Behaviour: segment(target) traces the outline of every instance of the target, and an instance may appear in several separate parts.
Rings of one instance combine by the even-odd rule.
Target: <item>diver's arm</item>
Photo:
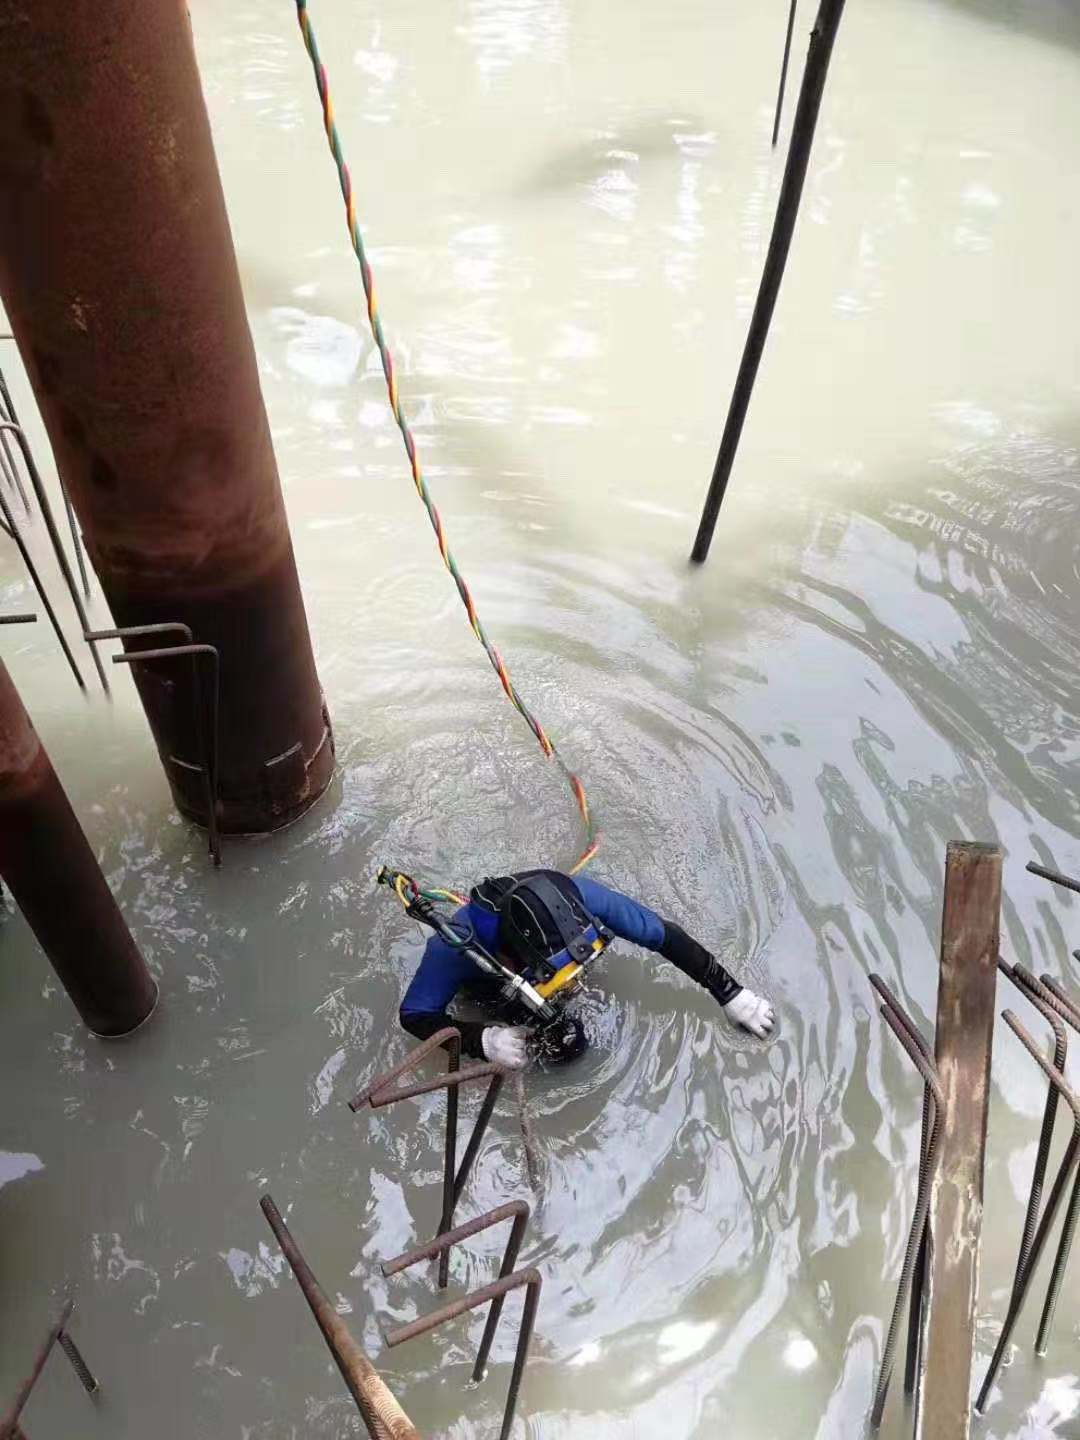
[[[476,974],[475,964],[435,934],[427,942],[422,959],[402,1001],[399,1012],[399,1022],[405,1030],[420,1040],[427,1039],[441,1029],[453,1026],[461,1033],[462,1053],[474,1058],[485,1059],[482,1038],[485,1024],[462,1020],[450,1014],[448,1008],[462,985]]]
[[[710,952],[676,923],[665,919],[633,899],[585,877],[574,877],[588,911],[615,934],[660,955],[709,992],[725,1010],[730,1019],[762,1038],[768,1035],[773,1025],[773,1013],[769,1003],[743,987]]]

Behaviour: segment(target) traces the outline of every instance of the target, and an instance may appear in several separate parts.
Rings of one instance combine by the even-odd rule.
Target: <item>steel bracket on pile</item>
[[[218,765],[220,686],[220,659],[218,650],[212,645],[194,643],[191,628],[179,621],[124,627],[94,631],[84,630],[84,636],[96,657],[96,644],[104,640],[137,638],[178,634],[184,642],[179,645],[124,652],[113,657],[113,664],[135,664],[191,658],[193,724],[201,762],[196,764],[170,756],[173,766],[199,774],[203,781],[210,855],[216,868],[222,863],[218,819]],[[210,712],[207,721],[201,675],[201,663],[206,662],[210,671]]]

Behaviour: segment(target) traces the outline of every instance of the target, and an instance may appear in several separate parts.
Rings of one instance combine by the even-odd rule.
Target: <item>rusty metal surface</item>
[[[50,1355],[74,1308],[74,1302],[69,1299],[37,1352],[27,1378],[20,1387],[13,1402],[0,1421],[0,1440],[6,1440],[17,1431],[18,1420],[28,1401]]]
[[[70,0],[0,19],[0,124],[7,139],[0,162],[0,289],[90,555],[118,627],[180,620],[221,655],[220,827],[227,832],[261,832],[289,822],[319,798],[333,773],[333,746],[316,672],[187,16],[183,5]],[[193,753],[188,677],[168,681],[142,666],[135,680],[162,756]],[[206,823],[202,783],[166,767],[180,811]],[[72,244],[72,236],[93,234],[94,244]]]
[[[0,873],[85,1023],[99,1036],[119,1036],[134,1030],[151,1014],[157,1000],[157,986],[142,958],[75,815],[5,667],[0,662]]]
[[[916,1440],[965,1440],[970,1432],[973,1347],[982,1229],[984,1168],[999,941],[1002,855],[997,846],[953,842],[948,845],[942,922],[935,1060],[942,1093],[941,1157],[930,1200],[931,1267],[929,1311],[924,1342],[924,1369],[918,1392]]]
[[[296,1243],[272,1198],[268,1194],[260,1200],[260,1206],[292,1270],[346,1385],[353,1397],[371,1436],[376,1440],[421,1440],[420,1436],[326,1295]]]

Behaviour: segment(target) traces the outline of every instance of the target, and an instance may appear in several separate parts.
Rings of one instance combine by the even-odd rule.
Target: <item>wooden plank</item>
[[[1002,852],[996,845],[954,842],[948,845],[942,927],[936,1037],[936,1063],[945,1101],[940,1161],[930,1206],[931,1266],[924,1351],[925,1366],[920,1385],[915,1440],[968,1440],[971,1417],[971,1378],[983,1207],[984,1158],[989,1104],[1001,901]]]

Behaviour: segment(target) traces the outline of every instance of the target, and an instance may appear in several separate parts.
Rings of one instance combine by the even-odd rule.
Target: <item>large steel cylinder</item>
[[[264,832],[294,819],[324,791],[333,770],[333,741],[318,681],[186,9],[179,0],[63,0],[62,4],[0,2],[0,291],[101,583],[118,627],[177,621],[220,652],[219,822],[226,832]],[[179,810],[205,824],[206,803],[189,663],[157,662],[132,668]]]
[[[157,987],[137,947],[5,666],[0,661],[0,873],[85,1023],[101,1037],[128,1034],[147,1018],[156,1004]]]

